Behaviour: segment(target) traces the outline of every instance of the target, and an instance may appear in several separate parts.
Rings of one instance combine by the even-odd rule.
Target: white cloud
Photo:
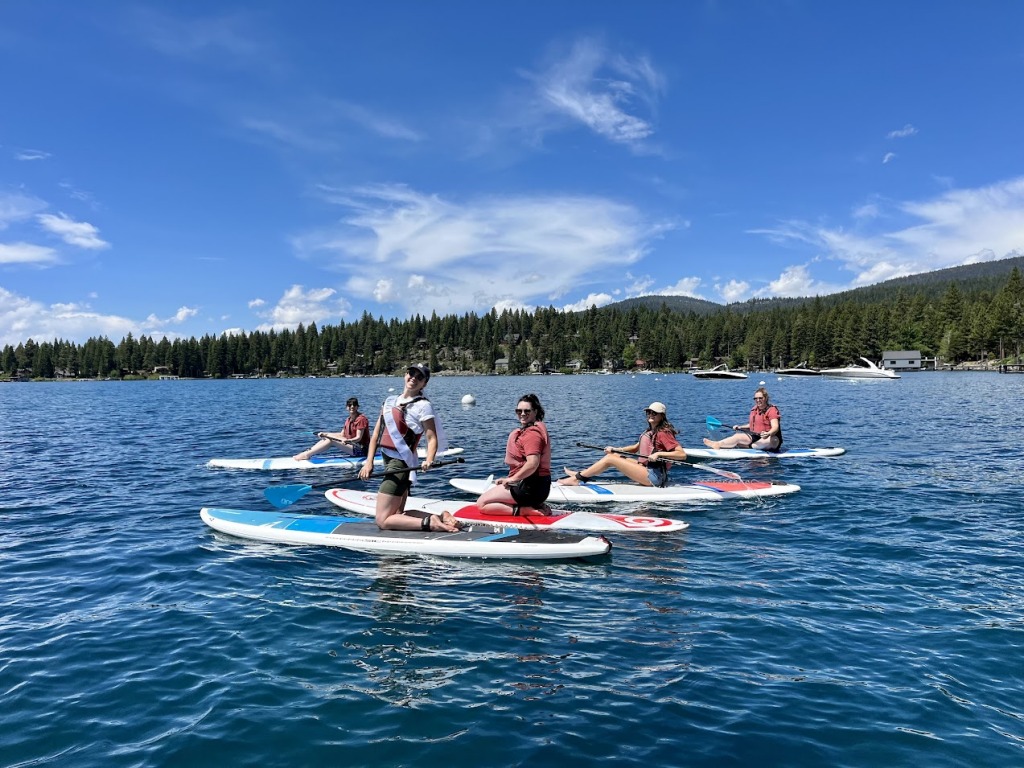
[[[882,159],[882,164],[887,164],[896,158],[896,153],[891,152],[887,152]]]
[[[287,289],[276,305],[266,311],[257,314],[269,322],[260,325],[258,329],[263,331],[289,329],[295,329],[300,324],[307,325],[314,321],[320,326],[329,321],[334,323],[350,310],[350,305],[342,299],[333,299],[337,290],[330,288],[321,288],[306,290],[300,285],[294,285]]]
[[[98,237],[98,229],[90,223],[75,221],[63,213],[58,215],[48,214],[38,214],[36,218],[43,228],[58,236],[68,244],[87,249],[96,250],[108,248],[109,244]]]
[[[55,251],[50,248],[22,242],[10,244],[0,243],[0,264],[13,264],[18,263],[45,266],[57,263],[58,259]]]
[[[31,161],[44,160],[51,157],[50,153],[38,150],[25,149],[23,150],[16,151],[14,157],[20,161]]]
[[[265,300],[261,298],[257,298],[248,302],[248,306],[250,309],[262,307],[266,304]]]
[[[327,198],[350,211],[339,229],[310,233],[294,241],[299,253],[335,252],[332,268],[344,275],[344,289],[353,296],[401,306],[396,314],[459,314],[469,311],[488,311],[500,302],[545,305],[570,291],[620,278],[626,267],[643,257],[647,242],[672,225],[645,220],[633,207],[602,198],[577,196],[489,197],[458,203],[398,186],[381,186],[350,190],[323,190]]]
[[[897,277],[982,261],[1006,258],[1024,252],[1024,177],[1018,177],[980,188],[948,190],[933,198],[890,204],[890,209],[858,221],[858,229],[850,231],[840,227],[829,227],[796,221],[781,222],[776,228],[750,231],[765,236],[774,242],[814,248],[821,259],[833,260],[855,275],[846,286],[813,281],[806,267],[789,267],[766,290],[756,291],[756,295],[805,295],[836,292]],[[903,224],[900,228],[882,227],[898,220]]]
[[[612,55],[595,39],[578,40],[566,55],[553,62],[542,72],[531,77],[536,86],[542,114],[546,111],[581,124],[612,142],[634,145],[642,142],[654,133],[654,127],[649,117],[636,114],[641,110],[652,112],[663,89],[663,79],[646,58],[630,59],[620,55]]]
[[[887,138],[892,139],[912,136],[918,133],[918,129],[911,124],[907,124],[901,129],[892,131],[887,134]]]
[[[0,230],[6,229],[12,223],[28,219],[39,211],[44,209],[48,206],[44,201],[35,197],[14,193],[8,193],[0,192]]]
[[[8,344],[15,346],[31,338],[41,342],[58,338],[83,343],[89,338],[103,336],[118,340],[129,332],[139,333],[138,323],[128,318],[115,315],[105,315],[92,311],[90,307],[73,303],[57,303],[48,305],[17,294],[0,287],[0,346]]]
[[[695,298],[704,298],[696,291],[702,282],[700,278],[696,277],[685,277],[680,279],[674,284],[653,292],[659,295],[678,296],[687,296]]]
[[[599,293],[591,293],[585,298],[572,304],[564,305],[561,309],[565,312],[577,312],[586,310],[593,306],[602,307],[612,302],[613,298],[610,294],[603,292]]]
[[[716,284],[715,288],[726,303],[744,300],[749,296],[750,285],[745,281],[731,280],[723,285]]]
[[[197,315],[198,309],[182,306],[173,317],[163,319],[159,318],[154,314],[150,314],[146,320],[146,324],[153,327],[174,324],[180,324],[184,322],[188,319]]]

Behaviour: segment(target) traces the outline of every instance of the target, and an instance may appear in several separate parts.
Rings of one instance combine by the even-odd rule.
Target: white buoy
[[[389,387],[387,391],[390,392],[394,392],[395,390],[395,388],[393,387]]]
[[[463,405],[473,405],[476,401],[475,397],[471,394],[467,394],[462,397],[461,401]]]
[[[759,383],[760,386],[764,386],[765,385],[765,381],[763,380],[762,379]]]

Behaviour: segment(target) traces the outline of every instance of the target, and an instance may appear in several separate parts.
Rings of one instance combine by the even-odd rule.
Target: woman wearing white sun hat
[[[575,485],[588,482],[607,469],[616,469],[631,480],[644,486],[661,487],[667,486],[669,466],[665,459],[684,461],[687,455],[676,438],[677,431],[667,419],[667,408],[662,402],[653,402],[644,410],[648,426],[635,444],[619,448],[607,446],[603,457],[581,472],[565,467],[566,476],[557,482],[562,485]],[[621,454],[636,454],[634,458]]]

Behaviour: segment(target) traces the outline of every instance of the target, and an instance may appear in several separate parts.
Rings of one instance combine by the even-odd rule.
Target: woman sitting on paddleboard
[[[529,507],[545,513],[550,512],[544,503],[550,493],[551,477],[550,463],[551,449],[549,437],[543,421],[545,413],[537,395],[531,393],[520,398],[515,410],[520,425],[510,433],[506,447],[505,462],[509,467],[509,476],[495,480],[495,486],[482,493],[476,503],[480,510],[489,514],[518,514],[521,507]]]
[[[703,439],[704,444],[712,449],[739,448],[753,448],[773,452],[778,452],[783,441],[781,426],[781,416],[778,408],[770,403],[767,389],[760,387],[754,392],[754,405],[749,412],[748,426],[735,425],[731,427],[737,433],[717,442],[707,438]]]
[[[669,466],[665,459],[684,461],[687,455],[676,438],[677,431],[667,419],[667,408],[662,402],[654,402],[644,410],[649,428],[641,434],[637,443],[622,448],[606,447],[604,456],[588,468],[580,472],[565,468],[566,477],[557,481],[563,485],[576,485],[587,482],[607,469],[614,468],[635,482],[645,486],[662,487],[667,486]],[[621,454],[636,454],[635,459]]]
[[[293,457],[296,461],[306,460],[334,445],[343,453],[350,456],[365,456],[370,437],[367,417],[359,411],[359,403],[356,397],[352,397],[347,400],[346,405],[348,416],[340,433],[334,432],[317,432],[316,436],[320,439],[315,445]]]
[[[373,457],[378,448],[383,455],[385,476],[380,485],[376,504],[375,517],[378,528],[392,530],[457,531],[458,527],[450,513],[417,515],[406,514],[404,508],[414,479],[413,472],[401,472],[408,467],[426,472],[433,463],[441,443],[447,443],[443,431],[430,402],[422,393],[430,377],[430,369],[425,363],[409,365],[404,378],[404,387],[401,395],[388,397],[384,402],[367,449],[367,458],[359,472],[359,477],[365,480],[373,474]],[[426,456],[421,464],[418,460],[417,447],[423,435],[427,438]]]

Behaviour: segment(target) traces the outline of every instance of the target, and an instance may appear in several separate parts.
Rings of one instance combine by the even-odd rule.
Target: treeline
[[[998,288],[967,289],[952,281],[941,295],[900,289],[882,299],[872,293],[835,302],[820,298],[760,310],[723,310],[710,315],[639,306],[625,310],[606,308],[568,314],[550,307],[529,311],[510,311],[384,321],[365,312],[360,320],[335,326],[300,325],[297,329],[158,341],[129,334],[116,345],[106,337],[92,338],[82,345],[58,339],[4,346],[0,366],[5,376],[92,378],[154,375],[158,372],[185,377],[260,375],[391,374],[413,360],[428,360],[433,370],[522,373],[536,366],[550,370],[569,370],[575,360],[588,369],[643,366],[659,369],[683,369],[693,360],[705,365],[723,361],[736,368],[766,368],[806,361],[813,366],[843,365],[862,356],[878,361],[885,350],[920,350],[925,357],[937,356],[950,363],[991,358],[1020,357],[1024,328],[1024,284],[1016,266]]]

